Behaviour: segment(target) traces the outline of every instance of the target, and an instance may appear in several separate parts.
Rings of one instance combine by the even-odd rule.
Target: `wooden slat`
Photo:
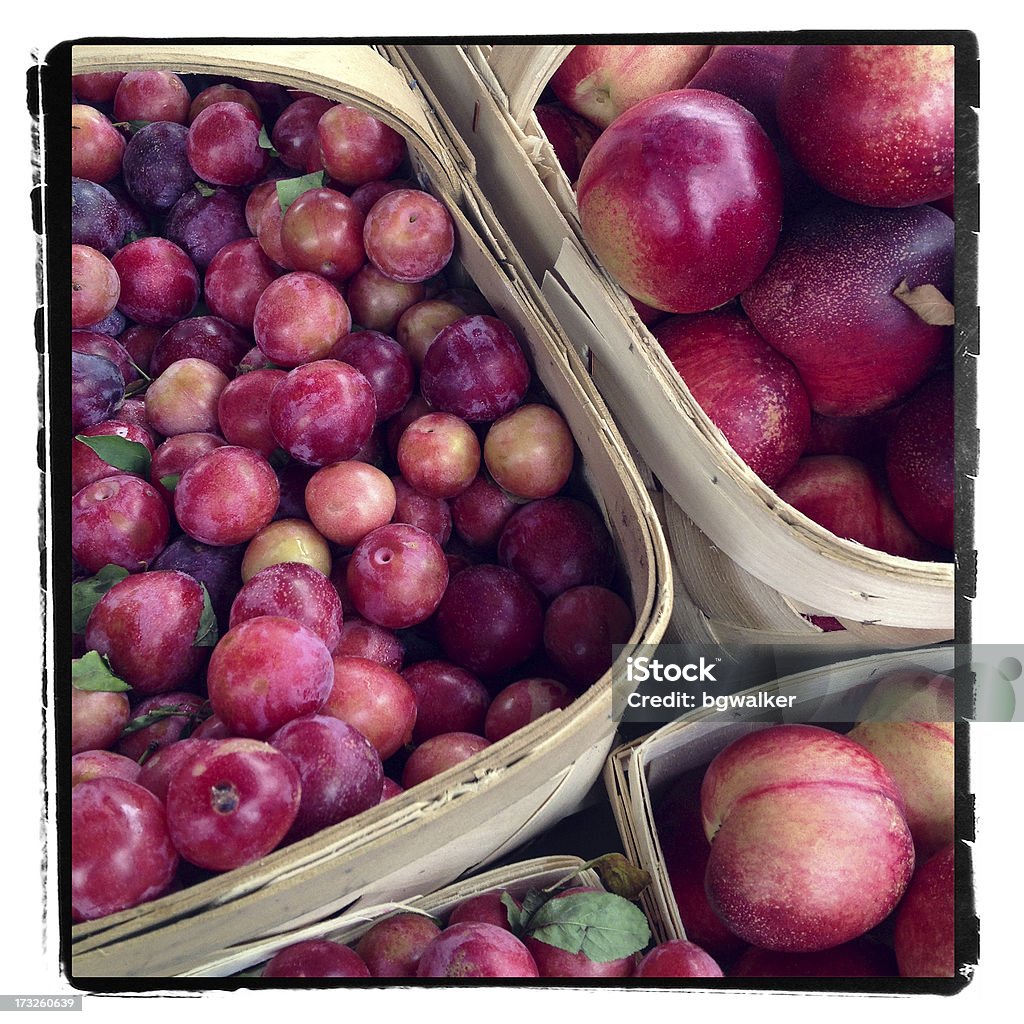
[[[507,97],[509,112],[515,122],[521,126],[526,122],[552,75],[573,47],[569,45],[498,44],[491,47],[487,56],[487,64]]]

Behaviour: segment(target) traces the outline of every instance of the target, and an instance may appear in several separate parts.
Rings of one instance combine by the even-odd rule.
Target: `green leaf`
[[[193,642],[193,647],[214,647],[218,641],[218,626],[206,584],[200,584],[203,592],[203,609],[195,638]]]
[[[112,673],[106,658],[94,650],[88,652],[81,658],[72,661],[72,685],[78,690],[97,692],[122,692],[130,690],[130,685]]]
[[[204,197],[208,197],[213,196],[216,192],[215,188],[201,181],[196,181],[194,187],[199,194]]]
[[[324,180],[324,171],[318,171],[301,177],[286,179],[279,179],[276,184],[277,195],[282,215],[286,212],[289,207],[301,194],[311,189],[322,187]]]
[[[528,891],[520,901],[522,909],[522,926],[525,931],[533,914],[550,898],[551,894],[543,890],[537,889]]]
[[[162,486],[167,490],[173,493],[180,479],[180,474],[170,474],[160,478],[159,481]]]
[[[639,907],[624,898],[608,892],[581,892],[550,899],[534,913],[529,923],[527,934],[537,939],[573,954],[581,952],[593,962],[606,962],[629,956],[646,947],[652,937],[648,921]]]
[[[114,122],[114,127],[126,130],[130,136],[132,136],[152,122],[147,120],[128,120],[124,121]]]
[[[122,731],[122,736],[131,734],[166,719],[175,717],[191,719],[192,723],[182,734],[182,737],[190,733],[195,724],[212,714],[212,710],[203,708],[198,711],[193,707],[175,704],[156,708],[129,721]]]
[[[261,126],[258,142],[259,147],[267,150],[271,157],[276,157],[280,156],[279,152],[275,149],[271,140],[268,134],[265,126]]]
[[[518,936],[522,934],[529,917],[517,903],[512,895],[508,892],[504,892],[499,900],[506,909],[508,922],[513,934]]]
[[[112,586],[130,574],[120,566],[109,564],[99,570],[94,576],[76,583],[72,585],[72,633],[84,634],[89,616],[96,604]]]
[[[144,477],[148,477],[151,458],[148,448],[143,444],[118,435],[102,435],[90,436],[79,434],[76,439],[91,449],[107,464],[122,471]]]

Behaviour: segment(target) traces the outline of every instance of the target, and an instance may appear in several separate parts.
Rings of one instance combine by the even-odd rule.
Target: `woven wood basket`
[[[611,673],[607,673],[568,709],[548,715],[460,765],[348,821],[275,852],[252,865],[215,877],[145,905],[72,928],[70,962],[74,978],[169,977],[204,971],[230,953],[330,918],[432,890],[501,857],[578,807],[599,778],[616,733],[611,716]],[[646,489],[599,394],[473,179],[473,160],[425,100],[413,70],[403,64],[400,53],[359,45],[150,45],[134,42],[122,45],[65,45],[49,56],[51,62],[69,61],[73,73],[154,68],[272,82],[364,108],[402,133],[407,140],[420,183],[448,203],[457,231],[455,264],[514,329],[540,380],[568,420],[583,456],[583,475],[609,528],[625,575],[636,619],[633,642],[656,643],[665,631],[671,611],[671,572],[666,544]],[[43,97],[63,111],[67,96]],[[46,126],[57,132],[57,118],[51,115]]]
[[[626,856],[650,873],[653,881],[640,898],[658,941],[687,937],[666,868],[655,819],[658,802],[677,780],[688,772],[705,767],[720,750],[744,733],[779,724],[765,719],[764,713],[737,710],[727,714],[713,709],[694,711],[616,749],[608,759],[604,776]],[[879,679],[898,669],[916,667],[935,673],[952,674],[955,662],[955,647],[942,646],[869,656],[791,675],[770,685],[770,690],[795,697],[791,711],[779,711],[779,721],[816,722],[824,725],[853,722],[867,694]],[[956,742],[963,742],[957,725]]]
[[[574,884],[601,885],[598,875],[578,858],[569,856],[548,856],[507,865],[461,879],[432,893],[409,895],[397,900],[327,918],[305,927],[259,939],[229,951],[225,950],[220,957],[198,969],[183,973],[183,977],[223,977],[244,972],[255,975],[269,959],[285,946],[310,939],[327,939],[349,945],[354,944],[375,923],[395,913],[411,911],[427,914],[443,922],[454,908],[464,899],[497,889],[506,889],[519,899],[529,890],[546,888],[560,884],[572,876]]]
[[[409,58],[453,121],[476,158],[477,176],[560,320],[569,328],[621,429],[664,489],[670,539],[683,588],[695,573],[709,573],[708,558],[727,568],[725,581],[710,573],[690,588],[697,611],[725,634],[752,629],[770,636],[828,639],[807,615],[834,617],[868,644],[919,645],[954,636],[954,567],[951,563],[915,561],[889,555],[832,534],[784,502],[746,466],[696,402],[626,296],[592,256],[582,236],[573,191],[532,111],[535,103],[570,45],[495,45],[407,46]],[[735,599],[750,613],[733,620],[721,617],[729,586],[739,588]],[[701,603],[707,583],[716,591],[715,601]],[[969,491],[968,466],[957,485]]]

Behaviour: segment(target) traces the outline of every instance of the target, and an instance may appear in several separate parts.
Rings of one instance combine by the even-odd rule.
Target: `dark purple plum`
[[[377,417],[379,422],[389,419],[401,411],[412,396],[415,382],[415,370],[408,354],[395,339],[381,332],[365,330],[347,334],[338,341],[332,350],[331,356],[356,367],[366,377],[374,391],[377,402]]]
[[[239,79],[235,83],[252,95],[259,105],[267,124],[275,121],[296,97],[283,86],[277,83]]]
[[[122,164],[122,176],[129,195],[147,211],[162,212],[169,210],[183,194],[193,186],[197,176],[188,159],[186,151],[187,128],[182,124],[166,121],[155,121],[141,128],[131,139],[126,148]]]
[[[140,375],[129,354],[117,339],[95,330],[93,326],[87,329],[72,331],[71,348],[73,352],[84,353],[100,356],[113,362],[120,372],[125,383],[128,384],[139,379]]]
[[[268,742],[289,757],[297,770],[301,781],[300,808],[286,841],[298,839],[345,820],[379,803],[383,784],[383,768],[380,756],[368,739],[356,728],[334,717],[320,714],[298,717],[285,724],[269,737]]]
[[[96,249],[109,258],[121,246],[124,235],[124,227],[121,209],[113,195],[103,186],[82,178],[72,178],[71,193],[72,204],[71,215],[71,238],[73,243],[83,244]]]
[[[181,320],[169,327],[156,343],[151,353],[148,374],[153,378],[160,376],[173,362],[187,358],[200,358],[215,365],[229,378],[234,376],[237,365],[250,349],[251,341],[234,325],[216,315],[193,316]]]
[[[452,499],[450,506],[454,530],[460,539],[471,547],[493,551],[509,518],[520,505],[485,473],[481,473],[468,488]]]
[[[123,333],[127,326],[128,322],[126,317],[115,307],[107,316],[94,324],[90,325],[89,330],[116,338]]]
[[[78,433],[84,428],[111,418],[124,397],[125,382],[120,370],[111,360],[97,355],[71,351],[72,433]]]
[[[484,677],[498,674],[527,660],[540,646],[543,623],[543,612],[537,594],[523,576],[505,567],[491,564],[480,564],[464,569],[451,579],[438,608],[436,618],[437,635],[445,655],[461,666]]]
[[[229,242],[248,237],[250,233],[245,218],[245,193],[229,188],[216,188],[210,193],[209,187],[189,189],[178,199],[168,214],[164,228],[166,237],[181,247],[200,270],[205,270],[215,255]]]
[[[295,461],[289,461],[277,471],[280,490],[279,506],[274,516],[274,520],[283,519],[307,518],[304,494],[309,481],[318,468]]]
[[[949,327],[924,320],[898,297],[900,283],[910,289],[929,284],[949,298],[953,293],[954,221],[928,203],[894,210],[837,201],[817,205],[791,220],[765,270],[744,292],[739,301],[760,336],[796,366],[816,413],[832,416],[862,416],[884,409],[907,397],[950,352],[951,334]]]
[[[241,566],[246,544],[227,546],[215,546],[202,543],[186,535],[181,535],[170,542],[151,564],[152,570],[177,570],[188,574],[205,586],[221,633],[227,631],[231,605],[242,583]]]
[[[116,200],[121,212],[125,243],[151,233],[151,229],[148,216],[127,191],[119,176],[104,186]]]
[[[442,328],[428,349],[422,367],[420,385],[423,396],[435,409],[455,414],[470,422],[490,422],[511,411],[523,400],[530,383],[530,370],[518,341],[508,325],[496,317],[478,315],[465,317]]]
[[[597,586],[578,586],[565,591],[554,600],[545,613],[543,632],[543,645],[548,656],[570,682],[581,690],[595,682],[611,667],[613,660],[613,646],[626,644],[636,623],[632,611],[620,596],[608,588]]]
[[[402,670],[402,675],[416,696],[417,711],[412,740],[418,744],[433,736],[451,732],[467,732],[483,735],[485,719],[490,701],[490,692],[476,676],[455,664],[439,659],[421,661]]]
[[[611,537],[600,516],[591,506],[575,498],[556,496],[530,502],[514,512],[505,525],[498,542],[498,561],[523,575],[547,601],[571,587],[586,584],[608,585],[615,571],[615,552]]]

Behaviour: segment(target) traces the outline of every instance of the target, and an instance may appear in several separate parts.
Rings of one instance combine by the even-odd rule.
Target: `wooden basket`
[[[746,732],[772,727],[776,723],[756,718],[757,712],[732,711],[728,717],[714,708],[692,712],[612,751],[603,775],[626,856],[652,875],[652,883],[640,897],[657,941],[687,937],[667,873],[655,821],[655,807],[673,782],[689,771],[706,766],[721,749]],[[780,721],[800,721],[830,724],[854,721],[866,695],[880,678],[900,668],[919,667],[934,673],[953,674],[956,648],[947,646],[875,655],[795,674],[768,685],[772,689],[795,697],[792,712],[779,712]]]
[[[584,860],[571,856],[550,856],[511,864],[465,878],[432,893],[408,895],[400,899],[326,918],[311,925],[256,940],[229,951],[225,950],[219,957],[200,968],[182,973],[182,978],[223,977],[243,972],[257,974],[262,965],[284,947],[297,942],[313,939],[327,939],[349,945],[355,943],[377,921],[402,911],[422,912],[443,921],[458,904],[467,898],[497,889],[506,889],[519,899],[529,890],[552,887],[576,875],[580,884],[600,886],[600,879],[592,869],[584,868]]]
[[[835,536],[781,500],[743,462],[692,397],[659,344],[638,317],[627,296],[597,262],[583,239],[572,190],[534,115],[533,106],[569,46],[504,44],[492,46],[406,46],[410,59],[455,124],[475,156],[477,176],[556,313],[591,360],[592,373],[618,423],[665,490],[667,511],[674,516],[673,505],[731,563],[745,584],[757,580],[753,595],[774,591],[789,607],[781,634],[817,632],[804,615],[830,616],[915,646],[954,636],[954,565],[915,561],[890,555]],[[778,600],[752,626],[769,634],[779,633]],[[688,551],[675,551],[684,580],[691,570]],[[716,620],[718,608],[699,608],[704,615]],[[743,620],[723,625],[750,628]]]
[[[458,766],[346,822],[273,853],[253,865],[223,874],[139,907],[73,927],[70,962],[73,977],[171,977],[204,968],[224,953],[333,916],[433,889],[501,857],[577,808],[599,777],[614,740],[610,671],[566,710],[551,713]],[[446,201],[456,226],[456,262],[518,336],[539,378],[570,424],[583,457],[583,474],[610,530],[627,578],[637,624],[630,642],[656,643],[666,628],[672,603],[668,551],[647,493],[598,392],[475,184],[471,158],[452,140],[417,88],[415,75],[393,50],[388,55],[364,45],[150,45],[134,43],[123,45],[69,45],[60,48],[74,73],[152,68],[230,76],[277,83],[362,107],[400,131],[407,139],[420,183]]]

